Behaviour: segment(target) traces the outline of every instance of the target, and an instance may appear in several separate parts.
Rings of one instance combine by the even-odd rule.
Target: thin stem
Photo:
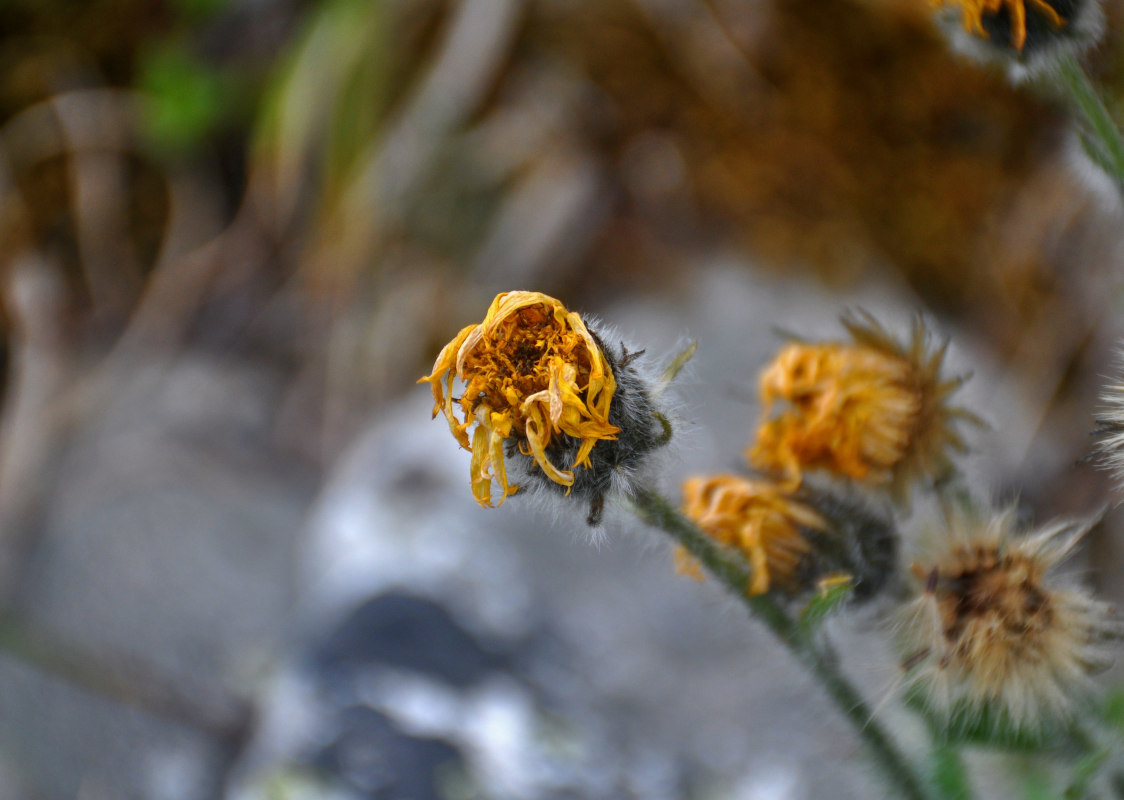
[[[938,788],[944,798],[951,800],[971,800],[974,796],[967,772],[965,768],[959,746],[945,743],[934,747],[931,758],[931,769],[934,783]],[[932,740],[936,741],[937,735],[931,735]]]
[[[1099,776],[1108,772],[1113,768],[1112,757],[1118,746],[1115,735],[1104,729],[1093,716],[1075,719],[1068,731],[1070,742],[1079,754],[1071,770],[1072,780],[1065,790],[1064,798],[1083,798],[1102,795],[1092,793],[1091,788]],[[1114,786],[1116,775],[1109,777],[1109,787]],[[1110,736],[1113,741],[1106,741]]]
[[[665,532],[678,542],[713,575],[726,585],[789,649],[817,679],[869,748],[875,759],[903,797],[912,800],[929,800],[931,795],[913,767],[874,718],[868,706],[859,693],[818,649],[812,639],[767,595],[749,596],[746,591],[750,581],[750,569],[743,559],[725,550],[682,515],[662,496],[652,491],[643,490],[635,497],[632,510],[647,523]]]
[[[1124,139],[1117,124],[1107,108],[1099,92],[1074,54],[1065,54],[1057,61],[1057,74],[1071,101],[1086,124],[1088,137],[1085,142],[1092,158],[1112,177],[1119,187],[1124,191]]]

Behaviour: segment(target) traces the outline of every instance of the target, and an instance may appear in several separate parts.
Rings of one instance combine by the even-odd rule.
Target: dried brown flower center
[[[512,411],[514,427],[521,436],[525,434],[526,419],[521,412],[521,405],[526,398],[550,388],[552,362],[559,359],[577,368],[576,382],[580,391],[588,384],[590,371],[588,354],[579,336],[559,323],[541,306],[530,306],[510,315],[490,334],[486,334],[464,359],[464,372],[470,377],[460,404],[470,416],[481,403],[493,411]]]
[[[1029,643],[1038,640],[1028,636],[1049,626],[1053,618],[1053,610],[1041,586],[1040,577],[1031,563],[1024,558],[984,553],[972,564],[950,574],[941,574],[937,589],[945,639],[955,648],[967,639],[979,636],[1002,637],[1012,646],[1018,646],[1021,641]]]
[[[482,506],[491,507],[491,484],[497,480],[504,492],[500,502],[519,488],[507,482],[504,444],[513,437],[522,455],[530,457],[552,482],[568,487],[574,485],[573,473],[554,464],[546,453],[554,435],[563,434],[581,440],[569,467],[591,467],[590,452],[597,442],[615,438],[621,429],[607,421],[616,383],[603,350],[578,315],[553,298],[538,292],[516,291],[497,294],[482,323],[465,327],[439,353],[431,373],[418,381],[430,383],[434,399],[434,414],[444,413],[454,438],[473,454],[471,473],[474,496]],[[465,383],[460,399],[452,397],[454,378]],[[460,405],[461,417],[454,411],[454,402]]]

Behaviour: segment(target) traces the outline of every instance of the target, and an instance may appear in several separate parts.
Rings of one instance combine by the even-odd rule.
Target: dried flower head
[[[473,494],[480,506],[491,507],[493,479],[500,487],[499,504],[521,487],[508,481],[507,457],[518,465],[520,482],[586,496],[591,502],[590,524],[598,523],[605,495],[612,487],[623,488],[643,455],[666,441],[664,417],[657,415],[648,382],[638,372],[636,361],[641,354],[609,350],[576,312],[568,311],[559,301],[539,292],[515,291],[498,294],[481,323],[467,326],[440,351],[431,373],[418,381],[430,383],[435,401],[434,416],[443,411],[456,441],[472,452],[471,477]],[[455,378],[465,384],[459,399],[452,393]],[[476,425],[470,442],[467,430]]]
[[[1015,77],[1026,73],[1025,68],[1035,68],[1052,62],[1051,55],[1095,41],[1103,29],[1103,15],[1097,0],[930,0],[930,5],[937,7],[952,6],[959,9],[964,42],[987,42],[988,47],[980,51],[981,55],[988,51],[1004,58],[1015,70]]]
[[[976,419],[968,411],[948,406],[947,399],[967,378],[943,379],[940,374],[947,344],[930,349],[928,333],[918,317],[909,345],[903,346],[869,315],[845,315],[841,320],[853,341],[817,343],[792,342],[784,347],[758,378],[762,413],[755,441],[747,451],[747,459],[758,468],[782,473],[796,486],[806,470],[822,469],[836,475],[871,484],[888,486],[897,498],[906,498],[911,483],[919,478],[941,479],[953,471],[949,451],[963,451],[966,445],[952,426],[957,419]],[[779,403],[782,411],[773,416]]]
[[[938,7],[950,5],[960,6],[964,30],[971,34],[987,38],[993,37],[992,31],[999,31],[1015,50],[1022,51],[1027,39],[1028,18],[1033,29],[1044,23],[1057,31],[1068,23],[1052,5],[1044,0],[930,0],[932,5]]]
[[[917,597],[903,610],[899,631],[908,679],[930,708],[942,717],[991,711],[1017,728],[1036,727],[1049,720],[1067,718],[1074,702],[1088,687],[1091,673],[1109,666],[1108,642],[1120,635],[1119,623],[1113,620],[1109,606],[1079,587],[1067,587],[1050,578],[1049,572],[1071,552],[1092,523],[1056,522],[1029,535],[1015,536],[1015,511],[1009,509],[986,520],[966,513],[954,515],[935,552],[912,566],[919,584]]]
[[[792,596],[840,573],[850,576],[857,599],[869,598],[883,586],[896,565],[897,537],[890,524],[858,503],[805,487],[795,494],[782,484],[727,474],[692,477],[683,483],[683,512],[718,543],[743,552],[753,572],[747,593],[754,596],[774,590]],[[682,570],[699,577],[698,566],[681,550],[676,557]]]

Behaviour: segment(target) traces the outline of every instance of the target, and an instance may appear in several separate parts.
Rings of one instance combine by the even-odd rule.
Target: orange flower
[[[962,451],[965,443],[950,426],[958,418],[976,419],[963,409],[948,408],[945,401],[965,379],[940,379],[945,347],[928,350],[928,335],[918,319],[908,348],[898,343],[869,314],[860,319],[846,315],[841,322],[851,335],[852,342],[791,343],[763,370],[758,383],[763,411],[755,442],[747,451],[748,461],[758,468],[783,473],[792,487],[799,486],[804,471],[820,469],[854,480],[889,486],[898,498],[906,496],[910,482],[919,476],[942,477],[952,469],[947,450]],[[773,416],[777,404],[783,405],[779,414]]]
[[[971,34],[987,38],[989,35],[983,24],[983,16],[998,16],[1005,8],[1008,15],[1011,34],[1011,42],[1015,49],[1021,52],[1026,42],[1027,32],[1027,3],[1040,14],[1055,28],[1062,28],[1067,23],[1046,0],[929,0],[932,6],[959,5],[962,11],[964,29]]]
[[[752,571],[747,593],[752,596],[774,591],[791,596],[816,587],[822,590],[845,581],[852,587],[854,600],[863,601],[877,595],[897,568],[898,535],[889,521],[853,497],[835,495],[804,486],[796,493],[781,483],[726,474],[692,477],[683,483],[683,513],[717,543],[743,553]],[[697,578],[702,576],[699,566],[684,549],[676,552],[678,569]]]
[[[776,587],[791,592],[801,588],[798,572],[813,548],[804,533],[805,529],[826,530],[827,522],[814,510],[796,501],[780,487],[763,481],[754,481],[731,474],[689,478],[683,485],[683,513],[720,544],[742,551],[752,569],[751,583],[747,589],[748,595],[761,595]],[[698,577],[697,566],[682,552],[676,555],[681,569]]]
[[[615,439],[620,429],[608,421],[610,405],[617,385],[606,357],[578,314],[568,311],[559,301],[539,292],[513,291],[497,295],[481,323],[467,326],[439,353],[431,373],[418,381],[430,382],[435,400],[434,416],[443,411],[458,442],[472,452],[471,477],[473,493],[480,506],[492,506],[492,480],[498,481],[502,493],[500,503],[519,488],[508,483],[504,459],[504,443],[510,438],[552,482],[571,488],[576,466],[590,467],[589,454],[598,441]],[[573,463],[561,468],[550,461],[548,450],[559,435],[573,437],[581,442]],[[453,398],[454,378],[465,383],[460,398]],[[467,429],[476,425],[470,444]]]

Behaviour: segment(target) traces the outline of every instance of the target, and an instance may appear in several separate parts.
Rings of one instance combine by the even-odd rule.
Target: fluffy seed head
[[[1090,523],[1057,522],[1024,536],[1015,535],[1013,508],[986,519],[965,513],[954,516],[933,552],[912,565],[917,582],[915,599],[902,611],[899,635],[908,680],[936,713],[946,718],[956,714],[979,714],[989,709],[1018,727],[1036,728],[1046,721],[1067,718],[1075,700],[1088,690],[1091,674],[1109,665],[1109,642],[1122,633],[1108,606],[1078,587],[1067,587],[1049,576],[1052,569],[1067,556],[1090,527]]]
[[[835,575],[846,574],[854,585],[855,598],[869,598],[883,586],[896,565],[897,536],[888,523],[859,504],[805,487],[795,493],[783,484],[727,474],[691,477],[683,485],[683,512],[718,543],[742,551],[753,572],[746,592],[751,596],[773,591],[788,595],[796,595]],[[698,567],[682,549],[676,557],[681,570],[700,578]]]
[[[1111,474],[1119,490],[1124,491],[1124,379],[1118,379],[1103,388],[1101,395],[1101,410],[1096,420],[1097,427],[1094,433],[1097,439],[1095,447],[1097,464]],[[1124,366],[1124,347],[1120,348],[1117,359]]]
[[[911,483],[918,478],[942,479],[953,469],[949,451],[963,451],[966,445],[952,426],[957,419],[975,418],[963,409],[951,408],[945,402],[966,378],[943,379],[940,374],[946,346],[930,348],[928,335],[920,319],[916,321],[909,345],[901,345],[869,315],[845,315],[841,320],[850,335],[851,342],[789,343],[762,372],[759,379],[762,414],[755,441],[747,451],[747,458],[754,467],[784,474],[796,486],[805,471],[821,469],[834,475],[889,488],[898,499],[907,497]]]

